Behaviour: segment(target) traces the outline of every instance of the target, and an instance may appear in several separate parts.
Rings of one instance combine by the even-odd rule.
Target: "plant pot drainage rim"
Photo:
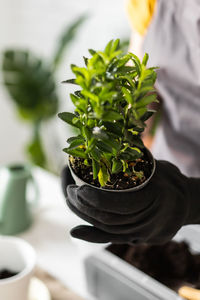
[[[93,188],[104,191],[109,192],[120,192],[120,193],[124,192],[128,192],[137,191],[141,189],[146,186],[149,181],[150,181],[153,176],[155,172],[156,166],[156,162],[151,152],[147,149],[146,150],[147,152],[149,157],[151,158],[153,165],[152,171],[150,176],[141,184],[137,186],[127,189],[118,190],[114,189],[107,189],[99,187],[96,186],[88,183],[84,181],[75,174],[72,168],[69,159],[69,155],[68,158],[68,165],[71,172],[73,178],[77,186],[87,185]]]

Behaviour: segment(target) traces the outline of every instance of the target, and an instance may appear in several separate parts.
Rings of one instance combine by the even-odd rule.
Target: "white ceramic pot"
[[[0,280],[0,300],[28,300],[28,291],[30,280],[33,274],[34,269],[36,262],[36,255],[34,249],[28,243],[23,240],[19,238],[3,236],[4,237],[0,237],[0,270],[6,269],[17,273],[18,274],[9,278],[3,279]]]
[[[76,185],[80,186],[84,185],[88,185],[96,189],[105,190],[103,191],[112,192],[117,192],[121,193],[135,191],[142,189],[151,179],[155,172],[156,166],[156,162],[153,156],[150,151],[146,148],[145,147],[147,155],[152,162],[153,166],[152,165],[152,170],[151,174],[142,184],[135,187],[133,187],[128,189],[118,190],[106,189],[97,187],[86,182],[85,182],[75,174],[70,164],[69,157],[68,158],[68,165],[71,172],[73,178],[76,184]]]

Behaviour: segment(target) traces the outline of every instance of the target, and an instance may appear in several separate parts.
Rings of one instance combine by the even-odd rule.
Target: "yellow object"
[[[135,31],[136,30],[140,35],[144,36],[146,32],[150,23],[155,10],[156,0],[128,0],[127,5],[127,9],[128,15],[131,25]]]
[[[191,300],[200,300],[200,290],[195,289],[187,286],[184,286],[180,288],[178,292],[180,296],[186,299]]]

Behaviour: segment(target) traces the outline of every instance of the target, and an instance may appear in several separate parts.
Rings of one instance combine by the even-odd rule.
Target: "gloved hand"
[[[61,185],[64,196],[67,197],[67,186],[71,184],[75,184],[75,182],[72,176],[68,166],[65,166],[62,171],[61,174]]]
[[[108,242],[119,243],[138,243],[143,242],[157,244],[164,243],[170,240],[183,225],[199,223],[200,219],[200,198],[199,194],[200,186],[200,179],[189,178],[183,175],[176,166],[166,161],[157,161],[155,174],[149,183],[142,190],[131,192],[115,192],[99,190],[87,185],[79,187],[72,185],[67,185],[67,204],[74,213],[94,226],[81,225],[76,227],[71,230],[71,234],[73,237],[96,243],[104,243]]]

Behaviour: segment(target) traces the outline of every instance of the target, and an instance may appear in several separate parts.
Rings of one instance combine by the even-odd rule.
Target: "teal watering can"
[[[34,179],[32,175],[30,166],[26,165],[13,165],[0,168],[0,234],[7,235],[13,235],[21,232],[25,230],[32,224],[33,218],[33,207],[37,201],[38,197],[38,189]],[[31,191],[34,196],[29,199],[28,191]]]

